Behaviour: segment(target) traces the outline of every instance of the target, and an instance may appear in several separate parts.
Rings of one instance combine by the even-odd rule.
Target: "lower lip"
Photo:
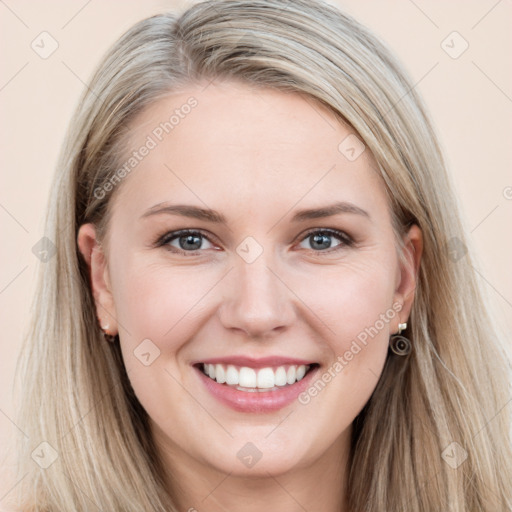
[[[276,390],[270,391],[261,391],[249,392],[241,391],[231,386],[219,383],[205,375],[200,368],[194,367],[209,392],[222,403],[237,411],[244,412],[262,413],[275,411],[283,408],[292,403],[310,384],[319,367],[317,366],[306,374],[303,379],[291,385],[284,386]]]

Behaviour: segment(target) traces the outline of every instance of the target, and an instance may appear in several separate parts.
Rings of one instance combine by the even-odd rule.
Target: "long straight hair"
[[[291,93],[301,93],[329,109],[357,132],[373,155],[386,188],[396,226],[403,228],[415,222],[423,231],[424,249],[408,334],[415,349],[407,359],[389,356],[374,393],[354,422],[348,485],[350,510],[372,512],[408,511],[493,512],[512,510],[510,427],[508,415],[499,412],[508,400],[506,358],[485,305],[470,253],[454,259],[450,244],[468,245],[460,220],[457,203],[432,126],[412,83],[386,47],[359,23],[328,4],[310,0],[225,0],[196,3],[180,15],[162,14],[138,22],[109,51],[95,73],[73,117],[51,189],[45,231],[57,253],[41,267],[31,323],[19,368],[19,387],[23,394],[19,423],[29,437],[20,454],[22,475],[28,473],[19,486],[21,509],[37,511],[84,511],[97,509],[113,512],[178,510],[162,481],[163,468],[149,434],[147,415],[131,390],[118,345],[106,343],[97,320],[86,266],[75,243],[80,224],[93,221],[103,235],[107,229],[112,193],[94,193],[112,179],[122,163],[129,123],[150,104],[173,90],[213,79],[232,80]],[[57,460],[45,470],[38,467],[29,454],[43,441],[56,450]]]

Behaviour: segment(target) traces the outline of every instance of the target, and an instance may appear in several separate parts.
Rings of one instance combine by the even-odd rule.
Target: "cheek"
[[[179,348],[172,346],[172,340],[180,340],[185,341],[187,337],[187,326],[196,325],[201,312],[201,302],[208,290],[215,284],[215,280],[208,277],[208,272],[199,273],[188,270],[153,264],[146,264],[141,260],[140,265],[135,262],[118,272],[114,283],[116,311],[119,322],[132,337],[143,339],[147,338],[154,339],[156,344],[160,344],[165,338],[167,350]]]
[[[358,338],[364,341],[364,333],[372,329],[372,339],[379,336],[387,338],[390,328],[390,321],[397,316],[392,306],[395,289],[395,260],[391,257],[385,257],[385,253],[379,257],[376,253],[353,261],[312,272],[305,270],[302,274],[290,275],[288,281],[307,306],[323,323],[323,329],[337,355],[348,349],[351,341]],[[375,332],[371,327],[377,327]]]
[[[152,419],[165,424],[170,421],[176,425],[191,425],[202,414],[190,401],[180,384],[186,380],[186,370],[177,362],[181,350],[192,339],[200,327],[204,312],[201,308],[202,299],[207,291],[215,284],[215,280],[204,274],[155,264],[134,258],[130,265],[119,266],[113,284],[115,291],[116,312],[120,326],[121,348],[125,367],[135,394]]]
[[[393,299],[395,288],[394,259],[372,258],[354,265],[339,266],[323,279],[329,286],[313,288],[311,279],[302,285],[300,295],[322,322],[323,340],[328,344],[329,362],[302,397],[302,404],[311,403],[317,418],[335,411],[343,411],[342,415],[336,417],[346,426],[355,418],[370,397],[378,381],[387,356],[391,326],[396,321],[398,313],[393,306]],[[315,397],[322,395],[318,401]]]

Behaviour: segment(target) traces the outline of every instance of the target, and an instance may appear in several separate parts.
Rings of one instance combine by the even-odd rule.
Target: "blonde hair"
[[[451,241],[467,246],[451,185],[431,123],[409,79],[386,48],[359,23],[325,3],[308,0],[237,0],[205,2],[193,5],[181,15],[161,14],[136,23],[110,50],[96,72],[75,113],[51,189],[45,235],[55,244],[56,254],[41,268],[31,322],[19,371],[23,395],[19,423],[29,437],[20,457],[22,474],[28,473],[19,486],[22,510],[47,511],[85,511],[94,508],[111,511],[178,510],[162,484],[163,469],[148,430],[147,415],[133,394],[117,344],[106,343],[98,324],[85,263],[78,251],[76,237],[80,224],[94,222],[104,234],[108,224],[108,208],[113,193],[94,194],[112,178],[122,160],[128,123],[147,106],[173,89],[216,78],[304,94],[322,104],[355,129],[374,156],[387,191],[397,227],[416,223],[423,231],[424,249],[408,334],[415,349],[406,360],[390,355],[373,395],[354,423],[348,487],[350,511],[409,511],[494,512],[510,510],[511,457],[509,416],[498,413],[507,401],[507,365],[482,298],[469,253],[455,261],[448,249]],[[59,458],[47,469],[39,469],[29,456],[32,450],[44,440],[56,450]],[[455,448],[468,456],[457,468],[444,461]]]

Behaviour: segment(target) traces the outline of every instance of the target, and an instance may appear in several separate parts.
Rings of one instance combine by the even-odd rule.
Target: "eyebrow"
[[[154,215],[163,214],[178,215],[214,223],[227,225],[227,221],[226,217],[215,210],[202,208],[190,205],[176,204],[178,205],[171,205],[163,203],[159,203],[146,211],[140,218],[143,219]],[[323,218],[345,213],[359,215],[370,219],[370,214],[365,210],[349,202],[338,202],[333,204],[318,208],[305,209],[297,211],[292,218],[290,222],[301,222],[314,219]]]
[[[141,217],[141,219],[158,214],[165,214],[178,215],[219,224],[227,224],[227,220],[223,215],[216,211],[211,209],[206,209],[190,205],[184,205],[180,204],[176,205],[169,205],[164,203],[160,203],[148,209]]]
[[[301,210],[295,213],[291,220],[293,222],[297,222],[314,219],[328,217],[344,213],[359,215],[370,219],[370,214],[365,210],[349,202],[338,202],[331,205],[319,208]]]

